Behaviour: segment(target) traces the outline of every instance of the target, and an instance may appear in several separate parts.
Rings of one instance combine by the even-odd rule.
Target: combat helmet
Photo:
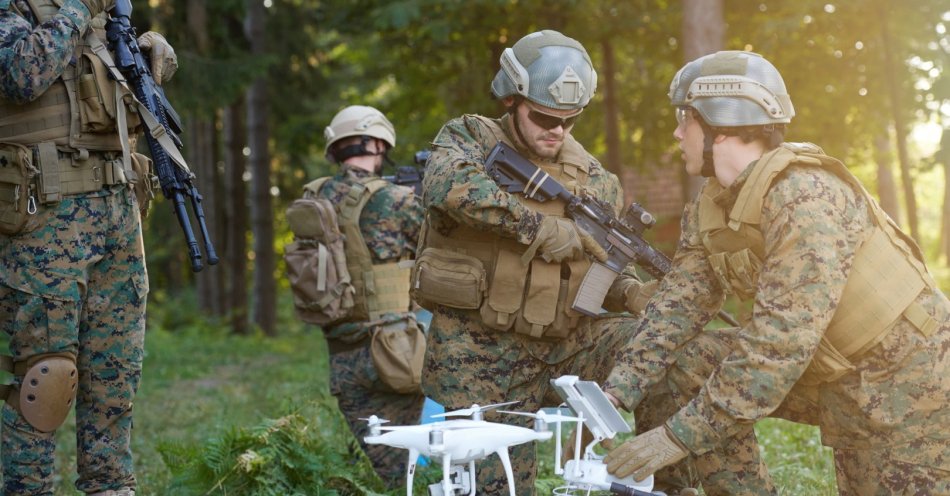
[[[759,54],[740,51],[722,51],[692,60],[678,71],[670,85],[669,98],[675,107],[689,107],[695,109],[710,127],[732,127],[786,124],[790,123],[795,114],[793,106],[782,77],[776,68]]]
[[[325,153],[327,159],[336,162],[340,162],[354,156],[373,154],[366,150],[365,143],[372,138],[378,138],[387,144],[386,152],[396,145],[396,138],[394,126],[380,111],[370,106],[352,105],[343,109],[335,115],[324,131],[324,136],[326,140]],[[334,150],[333,145],[342,139],[355,136],[363,136],[364,140],[358,145],[347,146],[340,150]]]
[[[492,94],[499,99],[514,95],[520,96],[545,107],[563,110],[583,109],[590,101],[596,90],[597,76],[588,53],[578,41],[552,30],[543,30],[524,36],[511,47],[505,49],[500,58],[500,69],[491,83]]]

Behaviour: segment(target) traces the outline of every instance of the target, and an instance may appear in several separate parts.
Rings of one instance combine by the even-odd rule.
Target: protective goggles
[[[675,114],[676,120],[679,126],[685,125],[690,119],[694,118],[694,111],[691,107],[685,106],[676,107]]]
[[[555,129],[560,126],[566,129],[572,127],[579,116],[581,112],[572,115],[567,117],[563,117],[547,114],[534,110],[529,107],[528,118],[535,124],[541,128],[547,130]]]

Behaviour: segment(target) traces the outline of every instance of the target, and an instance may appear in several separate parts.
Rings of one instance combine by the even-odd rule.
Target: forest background
[[[334,467],[333,458],[312,460],[306,444],[323,435],[321,446],[342,445],[339,421],[321,398],[302,408],[308,396],[326,394],[325,350],[318,332],[294,321],[281,255],[292,238],[282,213],[307,181],[336,170],[323,157],[323,129],[337,111],[350,104],[373,105],[385,113],[397,128],[397,146],[390,156],[406,166],[449,119],[468,112],[497,117],[503,110],[488,92],[502,50],[529,32],[554,28],[584,43],[600,76],[597,93],[573,133],[607,168],[621,176],[627,198],[657,213],[661,223],[647,235],[670,255],[678,234],[678,213],[699,185],[684,175],[672,135],[676,122],[666,94],[674,73],[684,62],[724,48],[760,52],[781,70],[797,111],[787,140],[813,142],[844,161],[900,225],[920,242],[944,290],[950,289],[950,78],[946,73],[950,60],[950,5],[947,0],[774,1],[770,0],[135,0],[132,18],[140,33],[152,28],[165,34],[178,53],[180,68],[165,90],[184,122],[184,152],[196,174],[220,264],[192,274],[182,234],[167,200],[157,200],[144,224],[150,283],[146,369],[137,405],[135,446],[143,494],[269,494],[289,494],[287,487],[314,487],[312,481],[281,484],[306,464]],[[828,453],[817,446],[817,433],[781,424],[763,439],[784,446],[769,468],[796,467],[782,486],[784,494],[835,493]],[[68,494],[75,458],[66,432],[61,443],[62,494]],[[263,453],[260,443],[276,432],[286,434],[287,443],[265,464],[247,453]],[[348,493],[372,493],[363,473],[326,485]],[[295,469],[261,475],[273,458],[297,460]],[[322,429],[306,418],[329,419]],[[821,460],[795,465],[813,454]]]

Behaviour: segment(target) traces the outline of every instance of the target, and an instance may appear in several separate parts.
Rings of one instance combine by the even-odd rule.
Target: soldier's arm
[[[846,282],[848,271],[867,222],[859,213],[864,204],[856,205],[846,185],[821,180],[809,173],[777,181],[766,199],[762,221],[765,238],[765,257],[758,281],[752,320],[739,335],[739,344],[706,383],[697,397],[671,418],[669,424],[678,438],[694,452],[701,453],[709,449],[720,439],[731,435],[744,425],[766,416],[778,407],[809,364],[830,321]]]
[[[16,103],[27,103],[40,96],[62,73],[69,63],[76,45],[89,25],[89,10],[78,0],[66,0],[56,16],[38,26],[30,13],[19,13],[10,0],[0,0],[0,68],[0,97]]]
[[[472,117],[456,118],[445,125],[435,139],[424,179],[424,201],[426,208],[436,211],[440,217],[447,217],[457,223],[467,225],[476,229],[515,239],[524,244],[530,244],[537,232],[543,215],[527,208],[510,194],[502,190],[484,171],[485,152],[480,142],[491,144],[495,142],[494,137]]]
[[[662,378],[675,357],[674,353],[703,329],[719,309],[725,297],[706,259],[698,234],[696,206],[695,201],[686,208],[681,223],[681,236],[673,261],[671,270],[663,279],[650,304],[643,310],[642,319],[632,319],[626,323],[631,339],[617,351],[615,365],[604,388],[617,398],[630,411],[639,404],[649,387]]]

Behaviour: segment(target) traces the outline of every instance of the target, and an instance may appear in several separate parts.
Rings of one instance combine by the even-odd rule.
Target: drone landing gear
[[[476,484],[475,479],[475,461],[470,461],[467,468],[463,465],[455,465],[443,472],[450,475],[441,482],[429,485],[428,490],[429,496],[462,496],[460,495],[474,496]],[[450,463],[447,459],[444,463]]]

